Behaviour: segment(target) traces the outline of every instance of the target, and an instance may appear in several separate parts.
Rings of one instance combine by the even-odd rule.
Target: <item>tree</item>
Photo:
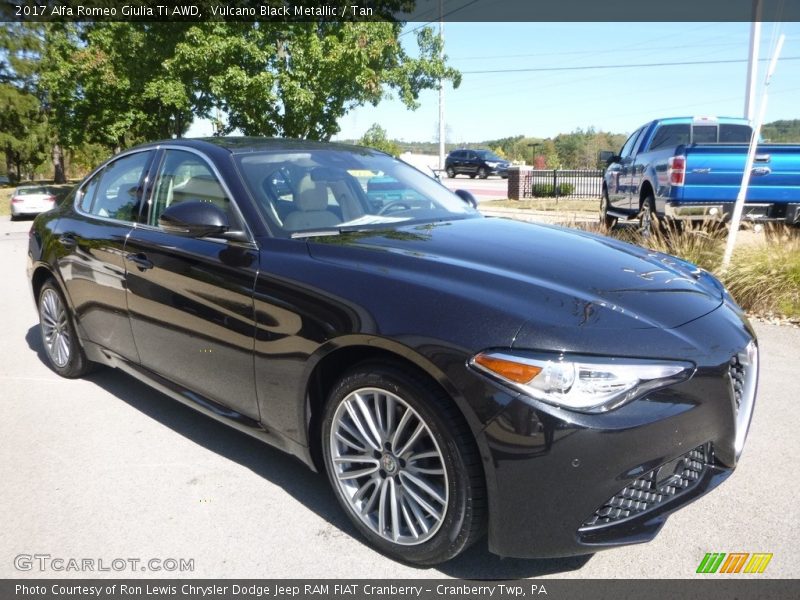
[[[19,180],[26,176],[30,177],[35,169],[46,160],[48,139],[46,122],[43,117],[38,100],[35,96],[8,83],[0,83],[0,148],[5,154],[7,173]]]
[[[359,141],[359,145],[370,147],[379,150],[396,157],[400,155],[401,149],[399,145],[387,138],[387,133],[379,124],[375,123],[368,129]]]
[[[393,92],[410,108],[416,108],[420,91],[437,87],[440,78],[459,86],[460,74],[439,59],[441,42],[429,27],[417,31],[418,58],[411,58],[399,42],[401,24],[396,22],[330,22],[277,24],[256,23],[210,22],[193,25],[179,44],[168,68],[177,78],[186,79],[190,74],[196,78],[197,91],[202,99],[199,113],[206,116],[212,107],[222,109],[227,115],[226,133],[238,129],[247,135],[281,136],[327,140],[339,130],[338,121],[351,109],[369,103],[374,105]]]

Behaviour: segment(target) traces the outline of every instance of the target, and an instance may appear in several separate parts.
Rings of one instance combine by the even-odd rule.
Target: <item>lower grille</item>
[[[633,481],[596,510],[590,518],[585,521],[582,528],[611,524],[638,515],[654,508],[666,501],[685,493],[696,485],[705,470],[710,457],[710,451],[705,444],[694,449],[675,460],[651,471]]]
[[[738,413],[743,396],[746,376],[746,367],[741,361],[738,354],[730,358],[729,369],[729,374],[736,411]]]

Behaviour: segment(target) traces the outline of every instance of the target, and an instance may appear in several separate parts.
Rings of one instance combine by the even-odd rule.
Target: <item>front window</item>
[[[260,152],[237,155],[236,160],[244,180],[262,213],[267,219],[276,235],[283,237],[302,236],[310,233],[394,227],[406,224],[478,217],[478,213],[438,182],[397,159],[368,151],[325,150]]]

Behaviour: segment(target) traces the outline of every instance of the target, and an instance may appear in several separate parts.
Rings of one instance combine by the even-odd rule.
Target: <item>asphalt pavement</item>
[[[598,578],[680,578],[713,576],[694,574],[706,552],[767,552],[775,554],[762,577],[800,577],[800,565],[795,560],[800,534],[793,462],[800,453],[800,436],[797,432],[800,352],[800,328],[756,323],[763,355],[760,390],[749,440],[736,473],[718,489],[672,516],[659,536],[648,544],[605,551],[592,556],[547,560],[502,559],[489,554],[481,542],[457,559],[435,568],[417,569],[391,560],[366,547],[340,510],[325,480],[285,454],[186,408],[122,373],[105,368],[82,380],[62,380],[45,365],[34,306],[25,277],[28,222],[9,223],[7,217],[0,218],[0,340],[0,506],[4,525],[0,530],[0,577],[151,577],[168,576],[266,578],[272,577],[467,578],[575,577]],[[53,570],[51,559],[93,560],[95,571]],[[193,571],[141,570],[166,565],[193,562]],[[97,571],[98,567],[124,564],[124,570]],[[50,555],[49,559],[27,560],[18,556]]]

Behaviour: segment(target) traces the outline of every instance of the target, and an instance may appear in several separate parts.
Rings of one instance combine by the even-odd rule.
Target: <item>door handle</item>
[[[144,271],[150,269],[154,267],[154,263],[147,258],[145,254],[141,253],[135,254],[128,254],[126,257],[127,260],[134,263],[139,271]]]
[[[73,233],[66,233],[59,236],[59,241],[64,248],[68,249],[74,249],[77,245],[77,241]]]

